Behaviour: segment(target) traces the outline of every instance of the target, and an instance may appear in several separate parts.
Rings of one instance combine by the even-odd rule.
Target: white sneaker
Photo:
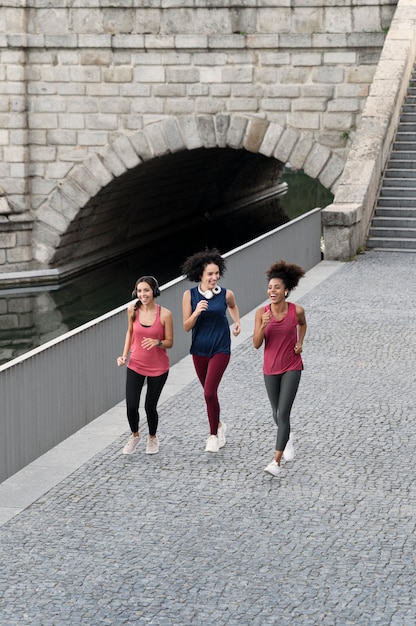
[[[159,451],[159,442],[157,436],[153,437],[148,436],[147,441],[146,450],[146,454],[157,454]]]
[[[292,436],[291,434],[283,452],[283,457],[285,461],[291,461],[294,459],[295,453],[293,443]]]
[[[140,439],[140,435],[136,436],[136,437],[132,434],[123,449],[123,453],[126,454],[133,454],[138,444]]]
[[[205,447],[205,452],[211,452],[215,453],[219,451],[219,441],[218,437],[214,435],[210,435],[207,440],[206,449]]]
[[[275,460],[273,460],[264,470],[265,472],[270,474],[276,477],[278,476],[281,470],[280,466],[279,466]]]
[[[226,442],[226,437],[227,427],[226,425],[223,421],[217,431],[219,443],[219,448],[223,448],[225,446]]]

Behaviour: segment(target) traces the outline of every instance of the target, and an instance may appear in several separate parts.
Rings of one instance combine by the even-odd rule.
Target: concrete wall
[[[58,0],[51,5],[41,0],[29,0],[22,8],[13,0],[3,0],[0,24],[0,271],[8,272],[52,267],[55,249],[93,196],[127,171],[136,173],[145,160],[157,158],[165,148],[172,152],[206,145],[200,131],[192,131],[192,124],[213,128],[214,146],[233,145],[232,137],[224,145],[220,121],[239,119],[263,122],[271,128],[262,153],[284,161],[292,158],[326,186],[334,189],[362,114],[388,28],[396,7],[396,0],[331,0],[276,0],[212,1],[207,9],[194,0],[118,1],[116,6],[103,7],[99,0],[77,3],[67,0]],[[260,150],[260,142],[240,143],[237,149]],[[330,160],[338,175],[322,176],[323,168]],[[104,242],[115,228],[110,221],[107,231],[97,234]],[[270,147],[276,136],[281,144],[275,155],[276,142]]]

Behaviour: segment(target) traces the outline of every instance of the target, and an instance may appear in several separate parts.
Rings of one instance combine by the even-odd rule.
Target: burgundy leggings
[[[218,426],[220,419],[220,407],[218,399],[218,388],[223,375],[228,365],[230,358],[230,354],[218,353],[210,357],[206,357],[197,355],[193,355],[193,359],[195,370],[204,390],[204,396],[206,404],[211,435],[217,435]]]

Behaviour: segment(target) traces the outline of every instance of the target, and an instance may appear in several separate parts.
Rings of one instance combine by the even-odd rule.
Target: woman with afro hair
[[[203,388],[210,430],[210,435],[207,440],[205,451],[215,453],[226,444],[226,424],[220,420],[220,407],[218,397],[218,387],[230,360],[231,346],[230,329],[226,314],[228,310],[234,323],[233,336],[240,334],[240,316],[233,292],[219,285],[218,281],[225,271],[226,263],[216,248],[197,253],[187,258],[182,267],[183,272],[189,281],[198,283],[198,285],[186,291],[183,296],[183,325],[186,332],[192,331],[192,339],[190,351],[198,378]]]
[[[301,356],[303,343],[307,327],[304,308],[286,300],[290,293],[296,286],[305,273],[303,269],[297,265],[280,260],[272,265],[266,273],[268,280],[267,294],[270,302],[256,311],[253,344],[256,349],[264,345],[263,372],[266,390],[271,405],[273,418],[277,426],[277,437],[274,460],[263,470],[274,476],[279,476],[282,455],[287,462],[294,459],[294,448],[290,433],[290,413],[299,385],[303,364]]]

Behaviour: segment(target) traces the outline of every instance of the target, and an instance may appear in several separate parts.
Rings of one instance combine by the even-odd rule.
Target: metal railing
[[[0,482],[7,478],[124,399],[125,369],[116,367],[116,357],[122,352],[127,324],[126,304],[19,357],[0,367]],[[314,210],[226,254],[227,270],[221,283],[234,291],[241,315],[245,315],[266,299],[266,269],[276,260],[282,259],[299,264],[307,271],[321,261],[321,209]],[[175,337],[174,346],[169,352],[172,366],[189,353],[190,337],[182,328],[182,293],[192,285],[181,276],[161,287],[162,293],[159,302],[173,312]]]

